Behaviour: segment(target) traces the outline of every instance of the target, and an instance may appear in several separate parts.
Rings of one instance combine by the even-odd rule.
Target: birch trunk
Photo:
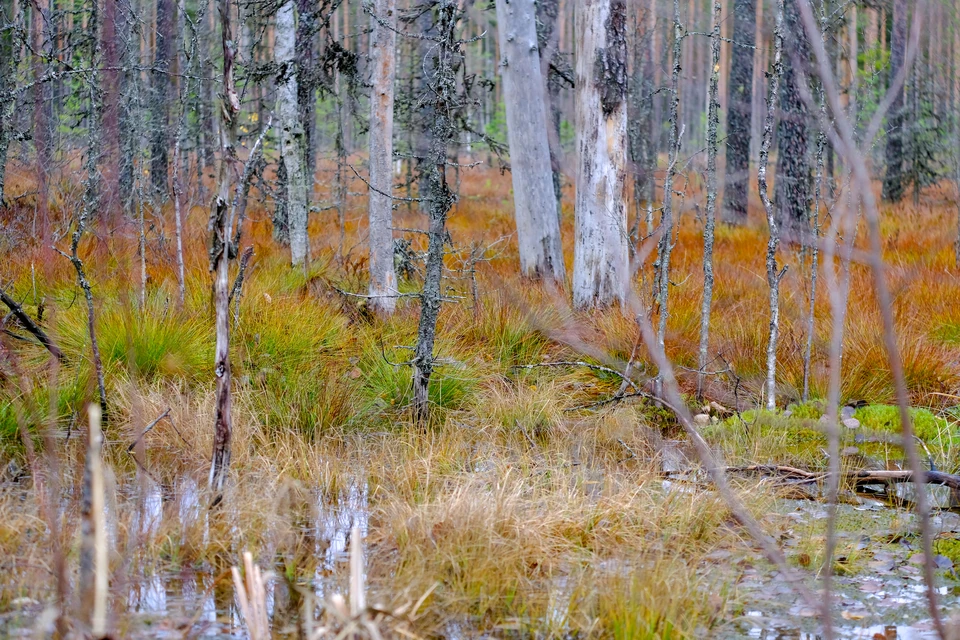
[[[783,74],[783,64],[782,60],[784,24],[784,0],[778,0],[774,37],[774,51],[773,68],[770,76],[766,111],[763,129],[758,170],[758,189],[765,211],[769,229],[769,236],[766,259],[767,280],[770,291],[769,296],[770,315],[767,354],[767,368],[765,388],[767,409],[772,410],[776,408],[776,357],[779,323],[779,283],[785,271],[778,271],[776,254],[779,243],[779,229],[776,213],[768,194],[767,173],[781,78]]]
[[[496,7],[505,105],[521,270],[525,276],[564,282],[565,273],[549,146],[544,84],[541,72],[536,27],[536,14],[533,0],[497,0]]]
[[[654,297],[659,307],[659,314],[657,332],[657,344],[662,352],[665,348],[665,338],[669,313],[668,305],[670,281],[669,277],[674,233],[673,207],[674,185],[681,146],[682,134],[680,126],[679,91],[681,72],[682,43],[685,30],[680,18],[679,0],[674,0],[674,18],[673,61],[671,75],[671,91],[669,113],[670,130],[669,147],[670,158],[664,179],[660,237],[658,244],[654,284]],[[654,385],[654,391],[657,396],[662,395],[663,378],[658,375]]]
[[[575,16],[578,51],[576,66],[576,99],[577,163],[574,270],[573,275],[573,302],[575,308],[582,309],[606,306],[626,299],[629,282],[629,266],[625,198],[626,152],[626,75],[625,2],[621,0],[584,0]]]
[[[306,178],[304,170],[304,135],[299,113],[297,78],[295,66],[295,44],[296,40],[295,5],[294,0],[287,0],[276,12],[275,57],[279,72],[277,83],[277,110],[280,127],[280,150],[286,174],[286,190],[285,209],[288,223],[291,261],[293,267],[304,265],[308,258],[307,223],[308,219]]]
[[[706,222],[704,230],[704,253],[703,264],[704,276],[698,366],[697,395],[702,398],[703,385],[708,356],[709,332],[714,282],[713,259],[716,202],[717,196],[717,167],[719,112],[719,82],[721,39],[721,14],[722,10],[720,0],[715,0],[711,47],[711,70],[708,97],[707,138],[707,179]]]
[[[371,308],[380,315],[391,315],[395,309],[398,290],[393,258],[393,198],[393,149],[394,93],[396,70],[396,0],[377,0],[372,8],[374,13],[371,23],[371,64],[373,72],[369,134],[370,157],[369,228],[370,262],[370,284],[369,289]]]

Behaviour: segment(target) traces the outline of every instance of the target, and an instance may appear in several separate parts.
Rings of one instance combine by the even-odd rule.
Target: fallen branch
[[[722,470],[726,473],[753,474],[773,476],[798,483],[820,482],[826,478],[828,474],[824,472],[814,472],[783,465],[749,465],[737,467],[727,467]],[[912,470],[876,470],[862,469],[843,472],[840,477],[845,481],[860,486],[875,484],[894,484],[915,482]],[[946,473],[939,471],[924,471],[923,483],[948,487],[952,489],[960,490],[960,475]],[[690,474],[692,470],[663,471],[661,475],[667,477]]]
[[[11,311],[23,327],[37,339],[58,361],[63,362],[65,357],[61,350],[56,346],[39,325],[37,325],[15,300],[8,295],[5,291],[0,290],[0,299]]]
[[[626,385],[638,391],[640,389],[634,381],[622,372],[612,368],[581,361],[559,361],[553,362],[536,363],[523,365],[516,365],[511,368],[518,369],[525,369],[529,370],[541,367],[571,367],[575,366],[589,368],[598,371],[614,375],[621,379]],[[617,395],[618,399],[625,396]]]
[[[143,437],[157,425],[160,421],[169,416],[171,410],[169,407],[147,426],[136,439],[136,440],[129,445],[127,451],[132,452],[133,450]]]

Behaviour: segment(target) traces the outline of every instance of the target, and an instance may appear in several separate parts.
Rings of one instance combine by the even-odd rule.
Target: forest
[[[960,4],[955,0],[0,0],[0,637],[69,638],[427,639],[960,638]]]

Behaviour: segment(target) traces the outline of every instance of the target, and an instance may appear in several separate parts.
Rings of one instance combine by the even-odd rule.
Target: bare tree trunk
[[[32,0],[33,10],[31,17],[30,33],[33,77],[33,139],[36,152],[37,208],[36,212],[42,251],[49,247],[51,238],[48,184],[48,173],[51,167],[50,138],[48,106],[46,99],[46,84],[43,80],[44,70],[43,54],[45,50],[45,26],[47,19],[47,12],[45,0]]]
[[[150,171],[154,192],[166,191],[168,178],[169,116],[169,104],[172,96],[170,89],[173,85],[170,74],[175,70],[172,65],[176,48],[176,3],[172,0],[156,0],[157,24],[155,54],[152,82],[151,162]]]
[[[183,310],[185,302],[185,273],[183,251],[182,191],[181,178],[182,151],[181,146],[182,131],[178,130],[174,151],[172,181],[175,224],[176,260],[178,291],[178,308]],[[182,115],[180,129],[182,129]]]
[[[655,267],[654,294],[655,300],[659,307],[659,314],[657,332],[657,343],[660,350],[665,350],[665,340],[669,310],[668,304],[670,281],[669,276],[674,232],[673,209],[674,182],[682,139],[679,106],[680,101],[679,88],[681,72],[682,41],[685,36],[685,30],[680,18],[679,0],[674,0],[674,19],[673,62],[671,78],[669,117],[670,126],[669,151],[670,155],[663,185],[664,193],[662,204],[660,231]],[[655,382],[654,389],[656,396],[662,396],[663,378],[659,375]]]
[[[795,237],[802,234],[803,225],[809,218],[811,177],[808,144],[808,125],[807,108],[800,94],[801,75],[806,71],[802,68],[810,58],[809,45],[801,24],[797,0],[791,0],[784,5],[784,34],[788,53],[782,61],[783,70],[780,82],[780,114],[777,132],[777,153],[774,206],[777,211],[779,225],[787,230],[788,237]]]
[[[704,283],[702,305],[698,365],[697,396],[702,399],[703,383],[708,360],[709,330],[714,282],[713,259],[715,219],[717,192],[717,171],[719,108],[719,82],[721,39],[721,16],[722,8],[720,0],[715,0],[711,47],[711,73],[709,85],[707,125],[707,182],[706,221],[704,231],[704,255],[703,259]]]
[[[888,113],[888,122],[885,154],[886,158],[886,170],[883,182],[882,199],[898,202],[902,199],[905,190],[903,184],[904,140],[903,131],[905,123],[904,116],[904,89],[900,88],[896,93]],[[904,66],[907,41],[907,3],[903,0],[893,0],[893,22],[890,45],[890,65],[889,76],[891,85]]]
[[[307,203],[308,209],[313,196],[313,188],[315,177],[316,137],[315,133],[316,121],[316,106],[315,97],[317,82],[315,41],[317,36],[317,21],[319,9],[313,0],[297,0],[298,18],[296,41],[297,86],[300,123],[303,129],[304,168],[307,190]]]
[[[230,177],[231,168],[236,162],[237,119],[240,111],[240,101],[235,86],[233,73],[236,54],[236,46],[233,31],[230,0],[218,0],[223,56],[223,92],[221,104],[221,156],[219,162],[218,192],[212,208],[210,221],[211,241],[211,269],[214,273],[213,292],[216,320],[215,374],[216,378],[215,429],[209,485],[214,494],[214,502],[220,502],[231,456],[232,418],[231,369],[229,349],[230,332],[229,319],[229,262],[237,248],[231,247],[232,209],[229,204],[231,182]]]
[[[533,0],[498,0],[496,6],[509,145],[521,271],[526,277],[541,278],[563,283],[565,275],[558,214],[551,167],[544,83],[542,79],[536,30],[536,14]]]
[[[430,55],[435,61],[421,60],[425,67],[430,66],[426,91],[432,105],[433,121],[429,136],[432,140],[429,156],[422,159],[421,166],[426,169],[426,190],[429,200],[425,201],[429,214],[428,244],[417,341],[413,359],[413,402],[412,411],[414,423],[421,427],[426,426],[429,418],[429,384],[434,366],[433,348],[442,295],[441,290],[444,250],[447,235],[445,225],[447,215],[455,200],[446,179],[447,149],[456,137],[457,131],[453,113],[457,99],[455,94],[457,70],[462,63],[455,31],[459,12],[455,0],[438,0],[437,5],[436,29],[432,32],[434,52]]]
[[[732,49],[728,97],[724,209],[726,220],[742,224],[746,221],[748,209],[750,147],[752,128],[754,50],[756,27],[756,0],[733,0],[732,15],[733,24]]]
[[[776,254],[779,243],[779,229],[776,212],[768,194],[767,177],[770,150],[783,70],[784,12],[784,0],[778,0],[774,36],[774,58],[769,80],[767,106],[763,129],[758,170],[758,186],[761,200],[765,210],[769,231],[766,260],[767,281],[770,290],[769,297],[770,312],[767,354],[767,367],[765,388],[767,409],[772,410],[776,408],[776,363],[779,323],[779,284],[787,269],[778,270]]]
[[[827,139],[823,126],[827,119],[826,102],[822,86],[819,89],[819,101],[820,125],[817,138],[814,192],[814,201],[812,213],[812,252],[810,289],[807,322],[807,333],[803,361],[803,379],[802,402],[808,402],[809,396],[812,362],[812,348],[815,335],[815,318],[820,246],[820,209],[822,196],[824,172],[824,155]],[[827,24],[826,9],[826,2],[822,1],[820,7],[820,25],[821,33],[825,38]],[[852,87],[855,87],[856,71],[856,59],[851,64]],[[855,92],[851,91],[850,107],[851,115],[855,112]],[[856,50],[855,40],[856,34],[855,26],[852,22],[850,31],[855,43],[851,47],[853,54]],[[851,8],[855,19],[856,13],[856,6]],[[807,240],[803,240],[803,247],[807,246]]]
[[[371,114],[369,130],[370,179],[369,208],[370,282],[369,291],[372,310],[382,315],[391,315],[395,309],[398,287],[393,258],[393,151],[394,89],[396,73],[396,0],[377,0],[372,8],[371,64],[373,72],[371,100]]]
[[[82,617],[89,627],[92,638],[102,638],[106,635],[109,576],[108,542],[106,534],[105,511],[105,487],[102,457],[101,409],[91,404],[88,408],[89,420],[88,441],[83,485],[82,518],[82,535],[80,561],[80,577]]]
[[[17,82],[16,75],[19,64],[19,53],[21,49],[21,44],[15,36],[14,26],[22,26],[23,17],[22,6],[8,17],[5,9],[0,15],[7,19],[0,34],[0,207],[5,206],[5,175],[9,146],[14,136],[13,127],[13,119],[18,103],[16,92]]]
[[[277,91],[277,110],[280,127],[280,146],[286,177],[285,209],[287,218],[291,256],[291,264],[295,267],[304,265],[309,259],[307,192],[307,183],[303,165],[304,161],[303,129],[300,120],[297,80],[294,58],[296,36],[294,0],[287,0],[278,10],[276,16],[275,47],[275,57],[278,68]]]
[[[555,68],[562,64],[560,49],[560,31],[558,20],[562,11],[559,0],[537,0],[536,5],[536,17],[538,21],[538,43],[540,47],[540,60],[541,78],[544,84],[544,93],[547,115],[547,137],[549,146],[554,192],[556,198],[558,216],[562,209],[563,155],[560,138],[561,107],[560,100],[561,79],[560,74]]]
[[[103,0],[103,24],[101,38],[101,47],[103,51],[103,78],[104,106],[102,132],[103,136],[101,172],[103,176],[104,188],[103,203],[107,216],[114,225],[118,222],[121,211],[122,195],[120,187],[120,121],[119,117],[120,105],[120,60],[116,25],[118,4],[116,0]]]
[[[576,70],[576,120],[578,165],[576,193],[575,242],[573,281],[573,302],[575,308],[584,309],[625,302],[629,287],[629,266],[625,198],[626,158],[626,6],[624,0],[585,0],[576,11],[577,55]]]

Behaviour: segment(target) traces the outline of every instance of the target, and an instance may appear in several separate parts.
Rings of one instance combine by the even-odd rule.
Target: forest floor
[[[271,235],[268,211],[252,205],[245,242],[255,249],[233,326],[234,432],[231,475],[221,508],[210,512],[205,490],[213,423],[213,325],[202,206],[190,210],[186,234],[187,299],[178,309],[170,212],[148,228],[146,301],[142,306],[136,229],[94,230],[81,247],[91,278],[107,384],[107,498],[111,569],[111,624],[116,637],[244,636],[229,571],[247,550],[269,572],[268,601],[274,634],[295,637],[305,609],[339,630],[332,594],[349,592],[349,530],[356,524],[363,534],[366,591],[382,634],[395,637],[793,637],[817,630],[817,614],[792,593],[701,474],[672,415],[640,398],[611,402],[621,378],[590,366],[543,364],[625,362],[636,349],[638,327],[617,309],[586,315],[570,311],[565,294],[519,279],[507,175],[476,171],[465,175],[450,223],[449,298],[441,313],[429,429],[411,428],[409,350],[416,337],[417,303],[406,298],[388,321],[371,317],[362,299],[343,292],[366,292],[363,201],[347,209],[342,249],[335,211],[318,215],[311,230],[314,258],[307,272],[291,270]],[[77,578],[85,425],[83,404],[96,398],[83,298],[68,260],[26,249],[28,211],[13,212],[0,239],[0,281],[62,348],[67,359],[55,368],[39,345],[8,338],[0,395],[0,634],[27,634],[50,625],[58,547],[69,577],[63,594],[76,620],[82,618]],[[764,226],[759,215],[744,227],[718,226],[711,350],[724,373],[709,377],[705,396],[733,412],[715,411],[703,433],[728,465],[777,464],[823,472],[828,461],[821,418],[827,378],[828,300],[819,297],[810,402],[801,403],[809,260],[785,245],[780,259],[792,265],[784,281],[778,376],[783,410],[759,413],[767,329]],[[919,202],[884,212],[883,233],[898,332],[917,428],[930,458],[945,472],[960,471],[960,284],[953,249],[957,213],[950,191],[929,190]],[[845,488],[838,523],[835,614],[843,637],[926,637],[929,632],[918,557],[919,542],[906,490],[870,497]],[[844,468],[895,469],[902,464],[893,394],[869,272],[856,263],[853,270],[842,368],[843,400],[857,403],[858,428],[843,433]],[[812,587],[821,575],[826,521],[819,490],[740,473],[732,476],[735,491]],[[667,351],[677,364],[695,369],[702,281],[702,224],[692,203],[684,213],[674,258]],[[934,516],[941,607],[948,618],[960,612],[960,517],[950,510],[951,496],[930,490],[941,509]],[[53,437],[54,450],[35,461],[58,492],[57,539],[52,538],[19,435],[21,427]],[[416,227],[420,216],[400,205],[396,227]],[[568,265],[572,262],[572,211],[563,212]],[[400,286],[411,293],[420,285],[415,264]],[[636,279],[638,292],[650,289],[649,265]],[[694,374],[680,376],[693,409]],[[639,349],[638,378],[655,370]]]

